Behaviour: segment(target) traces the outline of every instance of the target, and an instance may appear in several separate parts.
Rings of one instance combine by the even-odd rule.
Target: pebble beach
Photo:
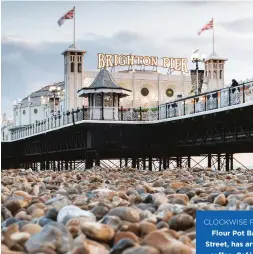
[[[21,169],[2,171],[1,186],[1,250],[3,254],[22,254],[26,253],[47,254],[65,253],[72,254],[190,254],[196,253],[196,210],[253,210],[253,171],[240,169],[229,172],[212,171],[211,169],[175,169],[158,172],[142,171],[130,168],[114,169],[100,168],[96,167],[90,170],[80,170],[56,172],[52,171],[36,171]]]

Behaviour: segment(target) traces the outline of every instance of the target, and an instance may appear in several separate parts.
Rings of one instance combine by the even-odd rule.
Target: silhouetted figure
[[[234,79],[232,79],[232,83],[231,87],[235,87],[239,86],[238,82]],[[233,88],[232,91],[233,94],[236,90],[236,88]]]

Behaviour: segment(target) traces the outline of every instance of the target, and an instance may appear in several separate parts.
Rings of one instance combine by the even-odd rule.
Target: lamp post
[[[31,123],[31,103],[32,105],[31,99],[32,98],[28,97],[28,111],[29,117],[28,115],[29,121],[29,126]]]
[[[49,89],[50,92],[53,93],[53,102],[54,108],[53,109],[55,114],[55,101],[56,97],[60,96],[60,93],[61,87],[57,86],[51,86]]]
[[[200,62],[204,62],[205,60],[205,56],[203,55],[201,56],[197,53],[199,52],[194,52],[192,56],[191,57],[192,62],[195,63],[196,63],[196,75],[197,91],[197,96],[199,93],[199,87],[198,72],[199,68],[198,63]]]

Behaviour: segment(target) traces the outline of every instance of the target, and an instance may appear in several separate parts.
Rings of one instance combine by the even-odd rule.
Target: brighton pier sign
[[[98,53],[98,69],[110,67],[123,66],[133,66],[138,65],[145,66],[160,67],[169,69],[182,72],[183,73],[188,73],[187,60],[186,58],[181,58],[163,57],[159,59],[158,57],[154,56],[141,56],[133,55],[129,54],[129,55],[108,54]]]

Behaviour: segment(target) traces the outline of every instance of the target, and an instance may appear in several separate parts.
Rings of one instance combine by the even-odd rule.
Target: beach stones
[[[148,246],[142,246],[138,247],[134,247],[126,249],[122,254],[160,254],[160,251],[155,248]]]
[[[30,233],[28,234],[33,235],[39,233],[42,229],[42,227],[37,224],[33,224],[29,223],[25,225],[24,225],[21,230],[23,232]]]
[[[83,223],[80,226],[81,229],[84,234],[92,239],[96,240],[101,241],[107,242],[113,239],[115,233],[114,229],[110,226],[105,224],[103,224],[96,222],[89,222],[87,221]]]
[[[63,196],[58,196],[60,197],[55,197],[51,199],[47,200],[45,204],[48,205],[49,205],[54,208],[58,211],[59,211],[64,207],[71,204],[70,200],[67,197]]]
[[[175,216],[174,216],[170,219],[168,223],[169,223],[170,228],[175,230],[177,231],[186,230],[190,228],[194,225],[194,221],[192,217],[193,216],[191,216],[187,214],[179,214]]]
[[[213,203],[216,204],[220,204],[218,205],[225,206],[227,204],[227,200],[225,195],[223,193],[221,194],[220,194],[215,198]]]
[[[124,239],[119,240],[113,247],[110,252],[110,254],[116,254],[121,253],[125,250],[129,248],[133,247],[137,245],[133,240],[129,239],[125,238],[127,239],[122,238]]]
[[[66,206],[60,210],[57,216],[57,222],[61,223],[65,222],[66,223],[68,219],[71,219],[77,217],[84,217],[88,218],[92,221],[96,221],[96,218],[93,213],[89,212],[90,211],[85,211],[76,206],[71,205],[67,205],[69,206]]]
[[[120,217],[119,218],[122,220],[128,221],[131,222],[139,222],[140,220],[140,211],[137,209],[129,207],[116,207],[118,208],[111,209],[108,213],[108,215]]]
[[[197,210],[253,210],[253,193],[252,172],[244,170],[233,170],[232,173],[198,169],[189,169],[167,170],[158,172],[140,171],[131,168],[119,169],[108,169],[96,167],[87,171],[77,170],[57,172],[49,171],[35,171],[31,172],[16,170],[2,171],[1,201],[2,252],[8,254],[42,253],[47,254],[67,253],[72,254],[91,253],[104,254],[148,254],[195,253],[196,237],[196,230],[195,223]]]
[[[122,223],[119,217],[115,216],[105,216],[101,221],[102,224],[106,224],[110,226],[116,231],[118,231],[118,230],[120,227]]]
[[[73,240],[71,235],[63,225],[59,223],[52,223],[45,225],[42,230],[38,233],[30,237],[28,241],[26,241],[25,245],[26,251],[34,253],[34,252],[38,252],[41,250],[50,248],[53,249],[57,250],[57,252],[61,253],[65,253],[72,249]]]

